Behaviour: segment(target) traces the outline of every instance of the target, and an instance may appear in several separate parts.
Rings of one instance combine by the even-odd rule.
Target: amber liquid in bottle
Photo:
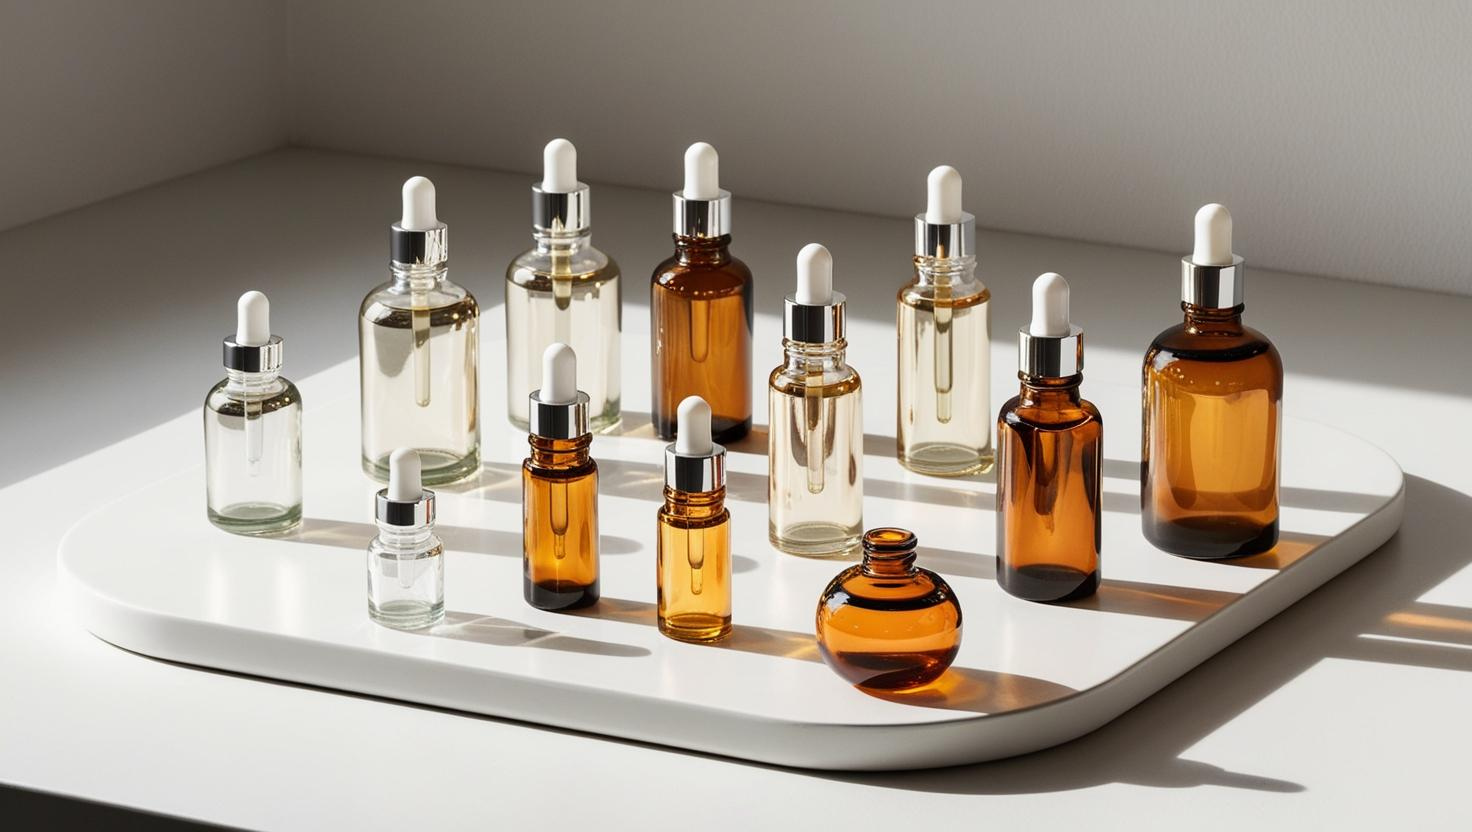
[[[666,486],[665,504],[658,514],[658,591],[657,616],[660,633],[678,640],[705,643],[723,640],[732,633],[732,599],[729,513],[724,505],[724,487],[708,492],[684,492]]]
[[[554,611],[587,607],[599,599],[599,542],[597,512],[598,479],[597,466],[590,456],[591,434],[572,439],[551,439],[530,435],[531,456],[523,464],[524,597],[535,608]]]
[[[1158,335],[1147,352],[1143,368],[1142,518],[1144,535],[1155,546],[1173,554],[1202,559],[1228,558],[1266,552],[1277,543],[1279,511],[1279,455],[1283,369],[1279,353],[1265,336],[1241,324],[1242,305],[1225,309],[1210,309],[1182,303],[1186,320]]]
[[[1073,600],[1093,594],[1100,584],[1102,421],[1096,406],[1080,397],[1081,374],[1058,378],[1021,376],[1021,393],[1002,406],[997,427],[997,579],[1002,588],[1018,598],[1044,602]]]
[[[712,406],[714,442],[724,443],[746,436],[752,424],[752,380],[753,282],[749,267],[729,254],[730,235],[710,238],[675,235],[676,253],[655,268],[651,286],[652,422],[657,436],[671,440],[676,434],[676,411],[681,401],[695,394]]]
[[[863,537],[864,561],[841,572],[826,588],[818,604],[816,623],[817,640],[825,662],[844,679],[857,686],[888,690],[904,690],[933,682],[951,665],[959,650],[962,631],[961,608],[948,584],[939,575],[915,565],[917,538],[905,529],[883,528],[868,531]]]

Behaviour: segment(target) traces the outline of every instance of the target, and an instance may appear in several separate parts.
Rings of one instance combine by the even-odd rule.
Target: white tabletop
[[[1472,742],[1465,704],[1472,693],[1472,438],[1472,371],[1457,360],[1472,354],[1472,300],[1253,270],[1249,285],[1249,320],[1276,340],[1288,366],[1288,412],[1344,428],[1384,447],[1408,473],[1405,526],[1382,550],[1112,724],[1081,740],[1035,755],[972,767],[898,774],[831,774],[791,771],[177,666],[126,653],[86,635],[56,603],[54,557],[61,533],[81,514],[135,487],[100,473],[135,470],[140,483],[191,462],[199,452],[198,403],[218,375],[218,338],[231,328],[234,297],[249,286],[271,294],[278,330],[300,333],[288,343],[288,373],[300,378],[353,355],[356,300],[382,275],[385,238],[403,176],[423,171],[436,180],[451,229],[452,271],[490,307],[498,301],[501,267],[526,241],[527,176],[288,150],[207,172],[0,234],[10,286],[33,280],[40,305],[13,305],[0,341],[1,479],[0,520],[10,532],[0,617],[0,781],[237,826],[307,828],[431,823],[440,828],[556,822],[625,827],[785,828],[811,822],[858,827],[924,817],[957,823],[1053,822],[1084,817],[1103,827],[1182,822],[1201,829],[1296,821],[1319,827],[1467,824],[1459,749]],[[1176,256],[1011,235],[980,233],[983,275],[995,293],[996,350],[1011,350],[1011,327],[1025,317],[1027,282],[1044,269],[1068,275],[1089,340],[1088,385],[1133,377],[1149,337],[1175,320]],[[909,221],[746,203],[737,194],[734,249],[757,273],[759,312],[774,312],[802,242],[828,244],[853,313],[881,321],[908,269]],[[597,186],[595,238],[631,275],[627,304],[643,305],[642,276],[667,251],[668,195]],[[893,344],[855,344],[853,363],[886,360]],[[1239,249],[1251,260],[1251,222],[1239,217]],[[149,540],[120,541],[118,557]]]

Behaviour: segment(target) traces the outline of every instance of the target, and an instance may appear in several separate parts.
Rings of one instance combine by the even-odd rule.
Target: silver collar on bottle
[[[1019,330],[1019,371],[1024,375],[1037,378],[1062,378],[1078,374],[1083,368],[1083,329],[1070,323],[1070,333],[1065,336],[1034,336],[1025,328]]]
[[[281,371],[283,360],[283,342],[279,336],[272,335],[266,344],[258,346],[241,345],[236,340],[234,335],[223,338],[223,363],[226,369],[250,373],[272,373]]]
[[[846,298],[842,293],[834,291],[832,295],[832,303],[824,305],[810,305],[797,302],[795,293],[787,295],[784,301],[784,335],[786,339],[802,343],[821,344],[832,342],[845,337],[845,312]]]
[[[447,226],[441,222],[438,227],[425,231],[413,231],[404,229],[398,222],[391,225],[391,259],[394,263],[406,265],[440,265],[447,261]]]
[[[379,523],[392,526],[409,528],[430,525],[435,521],[435,492],[426,489],[421,491],[420,499],[413,501],[398,501],[389,499],[387,487],[377,492],[375,503],[375,516]]]
[[[725,462],[726,450],[721,444],[714,444],[711,454],[705,455],[683,455],[676,452],[676,446],[673,442],[665,449],[665,482],[667,487],[686,493],[704,493],[714,491],[725,486],[726,480]]]
[[[567,193],[556,193],[543,191],[539,183],[532,185],[532,223],[535,232],[540,234],[563,235],[584,234],[590,229],[590,188],[579,181],[575,190]]]
[[[923,213],[915,215],[915,255],[920,256],[943,258],[973,256],[975,252],[975,220],[973,215],[962,212],[960,222],[948,224],[936,224],[927,222]]]
[[[711,200],[689,199],[680,192],[673,193],[673,232],[680,236],[700,238],[717,238],[731,233],[731,193],[721,189],[716,198]]]
[[[1245,288],[1245,268],[1243,257],[1234,255],[1231,264],[1222,266],[1196,264],[1189,256],[1182,259],[1181,295],[1183,302],[1199,307],[1211,309],[1227,309],[1244,304]]]
[[[539,400],[540,388],[528,395],[529,434],[548,439],[575,439],[588,434],[588,409],[591,398],[582,391],[578,391],[576,399],[570,403],[549,403]]]

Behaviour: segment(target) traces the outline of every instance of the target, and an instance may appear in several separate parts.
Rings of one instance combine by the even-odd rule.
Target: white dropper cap
[[[1032,336],[1053,337],[1064,337],[1069,335],[1071,330],[1069,306],[1069,287],[1065,279],[1057,273],[1044,273],[1035,280],[1032,291],[1032,318],[1027,332]]]
[[[555,138],[544,147],[544,174],[541,186],[542,191],[546,193],[571,193],[578,190],[577,173],[577,156],[575,146],[567,139]]]
[[[796,261],[797,277],[796,302],[803,305],[827,306],[831,304],[833,299],[833,262],[831,254],[825,246],[817,243],[809,243],[800,250]]]
[[[421,176],[413,176],[405,182],[402,192],[403,211],[400,225],[404,230],[422,232],[437,229],[441,224],[437,218],[435,185],[428,178]]]
[[[708,403],[700,396],[689,396],[680,403],[677,410],[677,421],[676,454],[683,456],[709,456],[714,450],[712,435],[712,412]]]
[[[927,180],[927,207],[925,215],[925,222],[937,225],[959,224],[962,220],[962,180],[958,171],[951,166],[943,165],[932,169]]]
[[[576,378],[576,355],[571,347],[563,343],[554,343],[544,351],[542,384],[538,398],[542,403],[564,405],[576,402],[578,392]]]
[[[1232,237],[1232,217],[1225,206],[1212,202],[1200,208],[1195,216],[1195,238],[1191,261],[1199,265],[1218,266],[1227,266],[1233,264]]]
[[[411,449],[401,448],[392,452],[389,459],[389,474],[388,499],[397,502],[416,502],[420,500],[423,492],[422,481],[422,464],[418,453]]]
[[[683,195],[686,199],[697,200],[715,200],[720,196],[718,154],[713,146],[705,142],[698,142],[689,146],[684,157],[684,182]]]
[[[239,346],[257,347],[264,346],[270,342],[269,301],[263,293],[253,290],[240,295],[237,306],[237,326],[235,341]]]

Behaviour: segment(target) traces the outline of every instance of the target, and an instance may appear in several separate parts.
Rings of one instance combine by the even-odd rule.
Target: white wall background
[[[480,3],[475,0],[165,0],[0,2],[0,228],[286,143],[533,172],[545,139],[563,134],[579,144],[585,180],[675,188],[682,148],[695,138],[713,141],[722,152],[725,183],[740,196],[903,216],[919,210],[926,170],[949,161],[968,178],[968,208],[988,227],[1175,251],[1188,249],[1191,213],[1203,201],[1225,201],[1236,214],[1240,252],[1258,266],[1472,294],[1472,4],[1445,2],[1074,2],[651,2]]]
[[[287,137],[285,98],[285,4],[279,0],[0,0],[0,221],[1,230],[143,186],[284,145]]]

